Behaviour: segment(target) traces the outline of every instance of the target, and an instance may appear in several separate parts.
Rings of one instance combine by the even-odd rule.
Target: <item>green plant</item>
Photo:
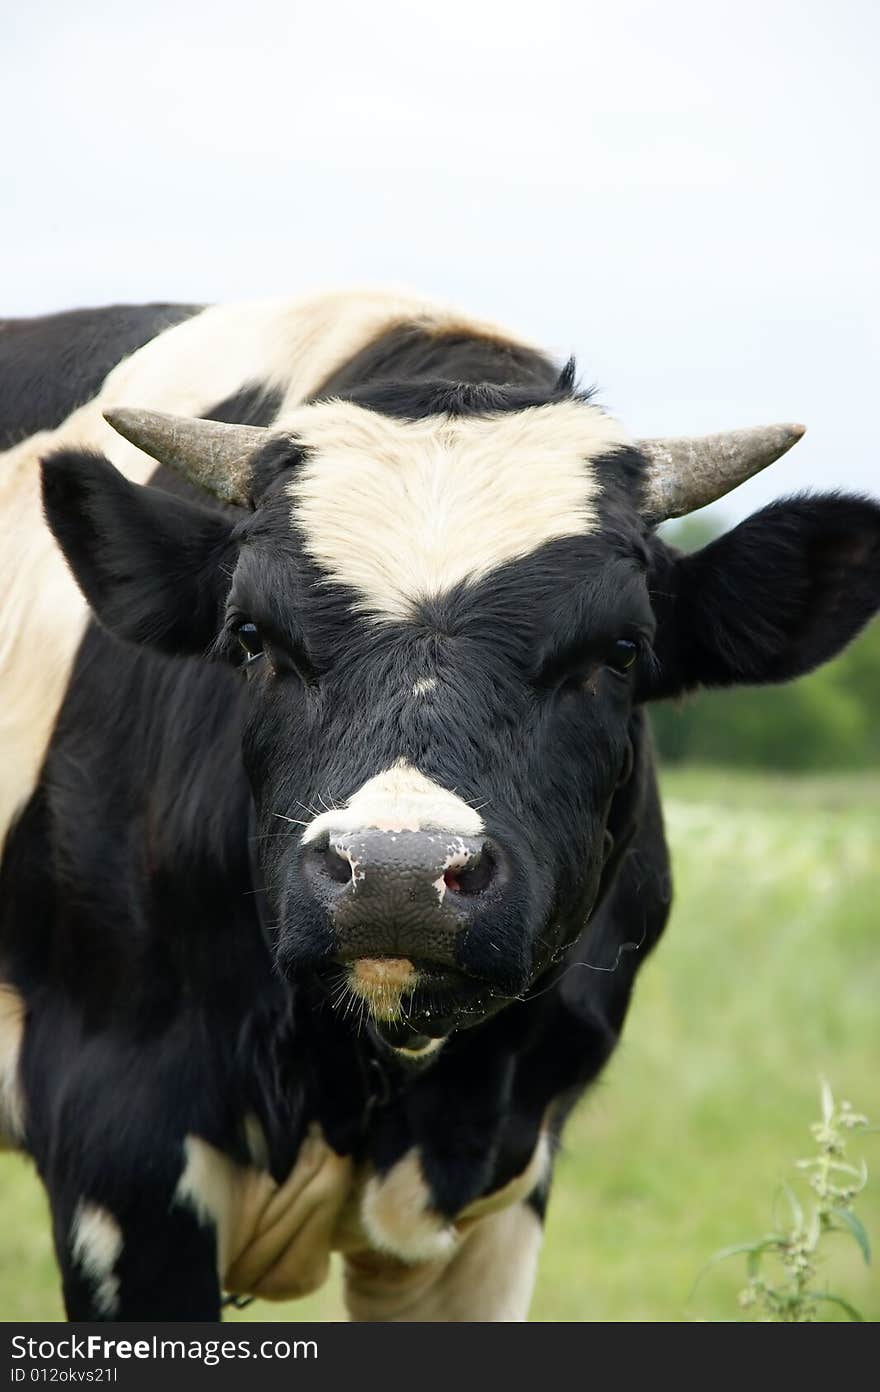
[[[812,1322],[819,1319],[822,1305],[837,1305],[850,1320],[861,1321],[863,1317],[851,1303],[838,1294],[815,1286],[828,1237],[836,1232],[851,1236],[856,1242],[866,1263],[870,1262],[869,1237],[853,1206],[868,1180],[868,1169],[863,1157],[856,1166],[847,1159],[847,1147],[851,1132],[870,1130],[867,1116],[854,1111],[847,1100],[837,1104],[827,1083],[823,1082],[821,1090],[822,1119],[809,1127],[819,1153],[795,1162],[802,1181],[806,1180],[813,1193],[806,1209],[791,1184],[781,1186],[789,1211],[789,1223],[753,1241],[734,1245],[716,1253],[709,1264],[745,1254],[748,1282],[738,1297],[741,1308],[759,1322]]]

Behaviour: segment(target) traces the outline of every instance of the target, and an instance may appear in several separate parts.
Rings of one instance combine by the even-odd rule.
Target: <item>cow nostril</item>
[[[329,879],[339,884],[348,884],[354,879],[354,867],[350,859],[327,843],[325,846],[317,845],[309,848],[308,860],[314,873],[321,877]]]
[[[451,866],[444,872],[443,881],[449,891],[465,896],[478,895],[487,889],[494,877],[495,863],[489,852],[485,849],[467,865],[455,867]]]

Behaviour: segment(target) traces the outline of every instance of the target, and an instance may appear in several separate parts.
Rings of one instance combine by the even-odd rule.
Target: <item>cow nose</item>
[[[338,956],[346,960],[395,956],[449,966],[455,965],[455,946],[460,933],[501,891],[505,876],[502,853],[483,837],[471,837],[438,829],[390,832],[371,828],[334,832],[332,826],[304,848],[302,867],[312,893],[329,912],[335,935]]]

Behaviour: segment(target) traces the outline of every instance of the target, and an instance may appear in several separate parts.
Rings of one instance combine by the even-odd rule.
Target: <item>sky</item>
[[[803,488],[853,488],[880,494],[880,457],[874,431],[880,356],[880,211],[876,66],[880,43],[880,7],[871,0],[656,0],[444,0],[343,0],[194,4],[153,0],[149,6],[30,0],[4,22],[4,79],[0,87],[0,315],[24,315],[80,305],[158,299],[202,302],[367,285],[407,286],[492,318],[564,357],[576,352],[581,378],[635,435],[696,433],[778,420],[804,421],[809,433],[790,456],[716,506],[728,523],[774,497]]]

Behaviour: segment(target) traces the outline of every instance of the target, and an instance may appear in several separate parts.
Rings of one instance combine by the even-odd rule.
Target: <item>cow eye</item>
[[[247,621],[237,625],[235,631],[239,642],[243,648],[249,662],[262,655],[264,648],[262,636],[254,623]]]
[[[637,659],[639,650],[637,642],[629,639],[617,639],[610,646],[605,657],[605,664],[617,673],[624,673],[630,669]]]

